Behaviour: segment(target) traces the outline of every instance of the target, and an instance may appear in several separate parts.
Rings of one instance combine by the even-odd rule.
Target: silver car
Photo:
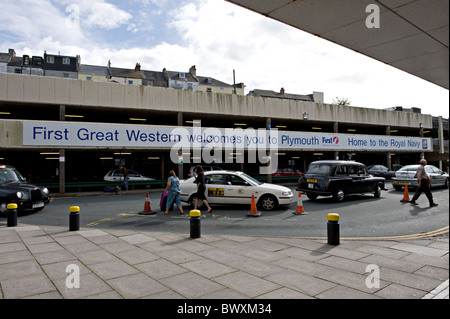
[[[123,172],[119,169],[115,169],[117,170],[112,170],[107,173],[104,177],[104,181],[113,181],[111,182],[118,181],[123,181],[124,179]],[[132,170],[128,170],[129,181],[150,181],[155,180],[154,178],[146,177]]]
[[[418,188],[418,183],[416,174],[417,170],[420,165],[416,164],[417,165],[408,165],[401,168],[395,172],[392,178],[392,183],[393,187],[397,190],[401,190],[405,185],[408,185],[408,188]],[[431,183],[431,187],[444,187],[448,188],[449,182],[449,175],[438,168],[432,165],[425,165],[425,173],[429,176]]]

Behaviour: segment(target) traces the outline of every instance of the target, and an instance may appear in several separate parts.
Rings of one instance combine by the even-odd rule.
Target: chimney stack
[[[196,75],[196,66],[194,65],[190,67],[192,68],[189,69],[189,73],[195,77]]]
[[[141,71],[141,67],[140,63],[136,63],[135,70],[136,71]]]
[[[285,94],[285,89],[283,88],[280,89],[280,94]]]

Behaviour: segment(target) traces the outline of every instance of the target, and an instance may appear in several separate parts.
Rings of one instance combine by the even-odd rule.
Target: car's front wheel
[[[334,199],[338,202],[342,202],[343,201],[345,197],[345,192],[341,189],[339,188],[335,190],[333,194]]]
[[[376,185],[375,188],[374,194],[375,198],[380,198],[381,196],[381,189],[380,185]]]
[[[260,199],[259,204],[262,209],[266,211],[270,211],[274,209],[278,204],[276,198],[270,195],[265,195]]]

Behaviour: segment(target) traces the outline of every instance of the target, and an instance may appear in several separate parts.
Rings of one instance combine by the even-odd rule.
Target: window
[[[54,64],[54,57],[52,56],[47,56],[46,62],[52,64]]]
[[[214,174],[206,176],[205,180],[207,184],[223,185],[227,185],[226,184],[225,176],[221,174]]]
[[[62,64],[66,65],[70,65],[70,58],[64,57],[62,59]]]
[[[179,74],[179,78],[180,78],[184,79],[185,77],[185,73],[181,72]]]
[[[347,175],[347,166],[339,166],[336,171],[336,175],[345,176]]]
[[[348,166],[348,174],[351,175],[357,175],[358,173],[358,167],[356,166]]]
[[[244,186],[248,186],[248,183],[241,178],[237,176],[233,175],[229,176],[232,186],[233,185]]]
[[[92,79],[92,77],[91,76],[87,76],[86,79],[86,80],[91,81]]]

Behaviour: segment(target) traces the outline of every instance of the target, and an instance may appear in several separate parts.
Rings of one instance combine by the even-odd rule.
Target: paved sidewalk
[[[87,228],[73,233],[62,227],[22,225],[8,228],[0,224],[0,297],[4,299],[31,298],[61,299],[88,298],[112,299],[116,298],[181,299],[419,299],[449,299],[449,234],[429,238],[413,238],[409,240],[341,240],[340,246],[329,246],[325,239],[272,238],[214,235],[203,235],[198,239],[190,239],[188,234],[165,233],[161,232]],[[76,289],[76,274],[79,269],[80,286]]]

